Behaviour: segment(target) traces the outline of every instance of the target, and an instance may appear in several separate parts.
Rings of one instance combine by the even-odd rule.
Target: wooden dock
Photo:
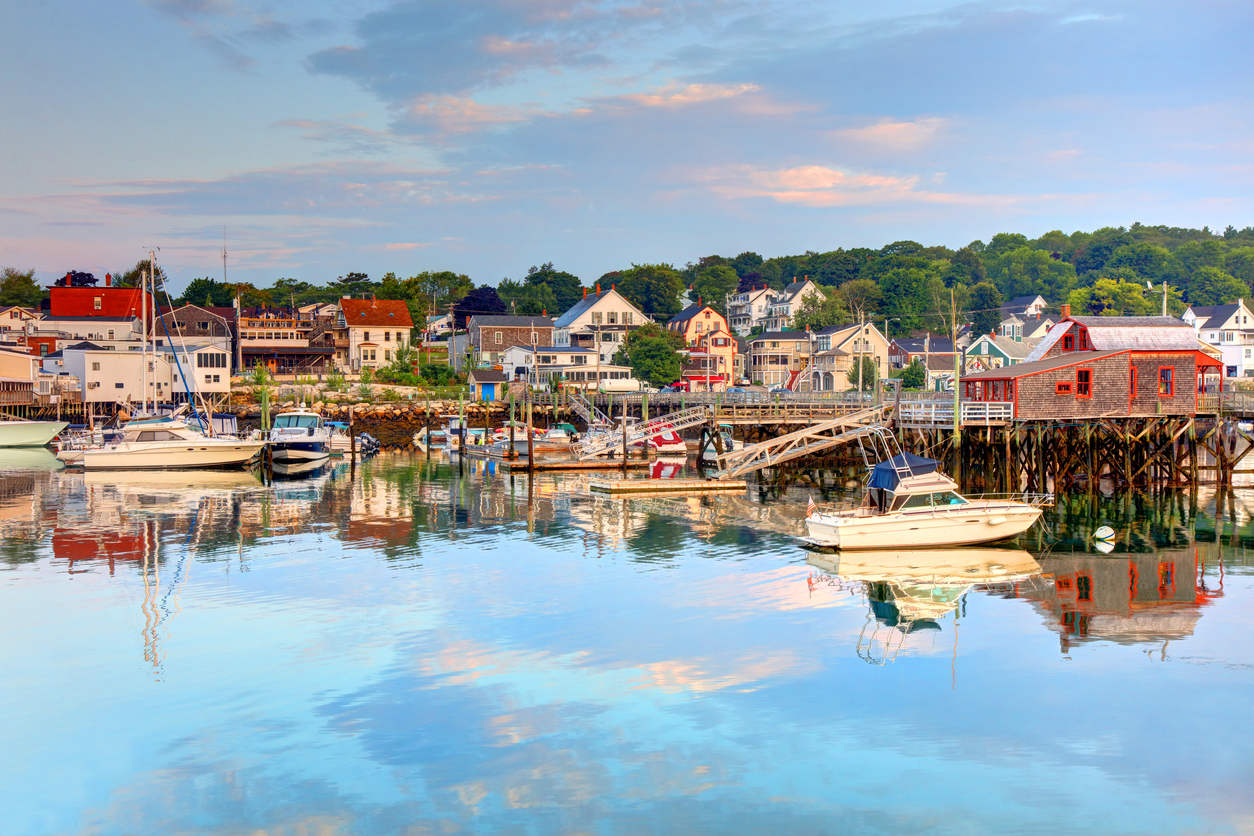
[[[682,494],[691,495],[729,493],[743,493],[748,485],[745,481],[720,481],[697,479],[596,479],[589,482],[590,491],[615,495],[629,494],[634,495]]]

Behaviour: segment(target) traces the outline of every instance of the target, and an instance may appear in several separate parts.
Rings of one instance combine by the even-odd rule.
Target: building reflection
[[[1223,594],[1223,566],[1218,553],[1214,564],[1217,576],[1208,579],[1201,546],[1184,549],[1161,550],[1153,553],[1111,556],[1076,554],[1041,557],[1043,583],[1036,585],[1025,594],[1045,615],[1048,626],[1059,634],[1061,650],[1066,653],[1078,644],[1102,640],[1126,644],[1148,643],[1163,644],[1192,635],[1205,607]]]

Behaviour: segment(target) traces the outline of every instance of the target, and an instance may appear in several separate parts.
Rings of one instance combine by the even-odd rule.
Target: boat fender
[[[1100,540],[1108,540],[1113,538],[1116,532],[1109,526],[1102,525],[1093,532],[1093,538]]]
[[[1007,518],[1003,516],[997,516],[991,518],[987,521],[989,525],[994,526],[1003,524],[1007,522]]]

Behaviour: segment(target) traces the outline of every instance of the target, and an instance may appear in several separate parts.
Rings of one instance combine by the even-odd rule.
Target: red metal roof
[[[344,315],[346,326],[395,326],[412,328],[413,324],[407,304],[401,300],[374,300],[340,299],[340,305]]]

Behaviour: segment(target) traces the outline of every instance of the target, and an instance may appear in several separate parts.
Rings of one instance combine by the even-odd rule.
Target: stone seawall
[[[431,401],[428,409],[427,403],[334,403],[316,402],[309,407],[329,421],[351,423],[356,431],[369,433],[387,449],[413,449],[413,436],[429,423],[432,430],[443,428],[449,417],[458,415],[458,403],[454,401]],[[502,425],[509,418],[509,406],[507,402],[466,403],[463,407],[469,427],[482,427],[485,421],[493,428]],[[261,406],[251,405],[232,409],[241,429],[247,431],[260,427]],[[533,414],[536,426],[546,427],[552,419],[553,407],[537,405]],[[270,412],[272,417],[279,412],[297,407],[294,402],[271,404]],[[518,421],[526,419],[520,405],[515,411]]]

